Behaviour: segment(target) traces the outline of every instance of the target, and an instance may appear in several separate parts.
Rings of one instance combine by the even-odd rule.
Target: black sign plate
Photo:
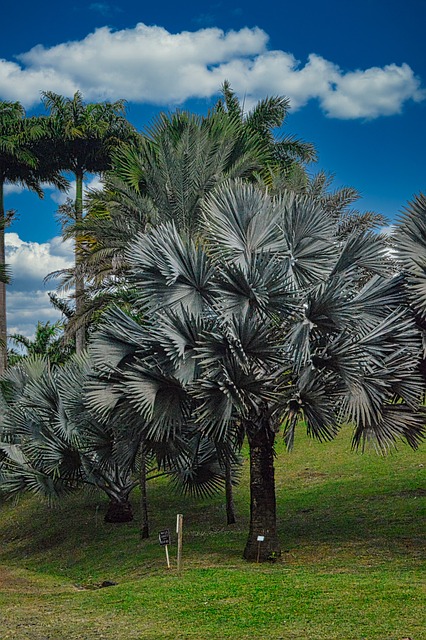
[[[170,539],[170,529],[166,529],[159,532],[159,542],[161,546],[169,545],[171,544]]]

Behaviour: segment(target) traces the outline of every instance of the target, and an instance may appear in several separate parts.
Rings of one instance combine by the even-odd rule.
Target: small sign
[[[257,537],[257,541],[259,542],[263,542],[265,540],[265,536],[261,535],[258,535]]]
[[[171,545],[170,537],[170,533],[169,529],[166,529],[159,532],[159,542],[161,546]]]

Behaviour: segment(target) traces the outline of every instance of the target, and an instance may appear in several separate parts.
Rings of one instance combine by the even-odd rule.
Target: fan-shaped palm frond
[[[199,433],[195,433],[189,441],[189,445],[184,453],[175,460],[171,472],[172,485],[178,491],[184,495],[188,495],[200,498],[208,498],[223,490],[225,482],[225,469],[221,464],[217,449],[213,443]],[[237,459],[232,466],[232,470],[235,481],[238,476],[239,467]]]
[[[135,307],[143,313],[138,339],[133,341],[128,320],[123,315],[120,335],[120,315],[111,316],[112,331],[107,324],[93,340],[98,360],[92,383],[97,394],[92,403],[100,405],[109,388],[117,399],[108,414],[130,422],[145,438],[167,444],[184,438],[188,424],[216,445],[230,446],[242,431],[248,435],[251,465],[252,521],[246,555],[253,557],[257,533],[263,535],[259,523],[268,522],[270,552],[279,549],[276,533],[273,486],[273,458],[275,434],[283,423],[286,440],[291,446],[297,426],[303,420],[310,435],[324,441],[334,437],[343,423],[353,423],[355,445],[374,436],[378,447],[384,450],[399,437],[415,447],[425,433],[421,403],[424,385],[417,366],[422,343],[409,311],[403,307],[402,276],[390,276],[383,242],[368,233],[353,234],[344,240],[332,215],[312,196],[285,193],[275,199],[256,187],[238,181],[224,183],[206,198],[203,210],[206,240],[190,241],[169,224],[148,232],[127,253],[133,291],[139,299]],[[107,335],[112,335],[112,350],[120,343],[112,369],[102,365]],[[392,427],[390,417],[400,410]]]
[[[426,315],[426,196],[420,192],[404,211],[399,223],[395,239],[397,258],[401,263],[407,283],[407,292],[411,303],[417,314],[423,319]]]
[[[143,309],[147,306],[156,309],[163,307],[177,308],[182,307],[195,316],[199,314],[209,294],[208,284],[211,278],[212,272],[209,259],[200,244],[196,245],[192,240],[180,237],[175,224],[161,225],[146,236],[140,237],[128,251],[126,255],[131,270],[130,283],[139,283],[143,272],[144,287],[140,291],[136,304]]]

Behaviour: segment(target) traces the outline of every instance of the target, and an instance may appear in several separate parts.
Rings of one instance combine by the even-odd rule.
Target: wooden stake
[[[177,514],[177,523],[176,530],[178,537],[177,560],[177,570],[179,571],[181,570],[182,558],[183,534],[183,514]]]
[[[168,549],[168,545],[165,545],[165,550],[167,565],[168,569],[170,569],[170,562]]]

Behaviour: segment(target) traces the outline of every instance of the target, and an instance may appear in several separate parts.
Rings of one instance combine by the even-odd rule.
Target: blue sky
[[[425,0],[360,0],[356,3],[307,0],[303,3],[253,2],[161,3],[81,1],[60,4],[47,0],[41,5],[33,2],[9,3],[3,8],[0,44],[0,100],[21,100],[29,114],[40,110],[39,94],[43,89],[69,95],[79,88],[88,100],[127,98],[128,118],[141,130],[160,109],[169,110],[179,106],[203,113],[216,99],[221,82],[227,77],[248,106],[265,95],[289,95],[292,106],[285,130],[317,145],[319,163],[312,171],[322,168],[336,175],[335,185],[351,185],[363,194],[358,208],[376,210],[392,220],[414,194],[426,189],[425,154],[426,144],[426,58],[424,48]],[[18,330],[30,335],[36,320],[54,319],[41,278],[43,273],[67,265],[71,258],[71,247],[55,240],[60,231],[54,216],[60,197],[50,189],[41,203],[34,195],[9,191],[5,205],[19,212],[9,234],[9,260],[16,275],[9,292],[9,327]]]

